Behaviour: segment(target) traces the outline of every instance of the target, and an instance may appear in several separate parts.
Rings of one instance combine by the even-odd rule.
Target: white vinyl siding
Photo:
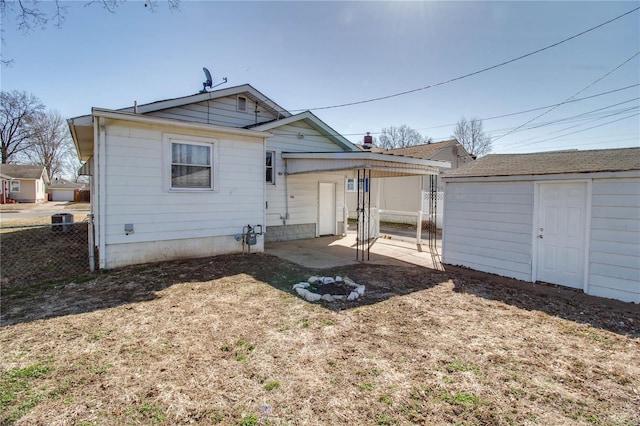
[[[264,155],[263,140],[258,138],[223,135],[213,135],[194,130],[182,135],[182,139],[216,137],[219,172],[217,182],[218,192],[208,191],[190,191],[166,192],[167,157],[164,152],[165,134],[162,128],[155,127],[151,129],[129,123],[127,127],[114,124],[106,126],[106,138],[107,152],[105,171],[109,184],[105,189],[105,217],[101,218],[104,230],[107,259],[110,251],[120,251],[128,247],[135,251],[135,243],[149,242],[161,246],[163,241],[183,239],[194,239],[193,244],[197,244],[197,239],[222,236],[232,236],[242,231],[242,226],[263,223],[264,193]],[[124,227],[128,222],[134,225],[135,233],[125,236]]]
[[[593,183],[590,254],[589,271],[590,269],[588,289],[590,294],[640,303],[640,178],[630,179],[594,179]]]
[[[533,196],[534,186],[532,182],[486,183],[460,183],[455,182],[446,184],[444,209],[445,231],[443,235],[443,263],[467,266],[478,270],[529,281],[531,280],[532,249],[531,238],[533,215]]]
[[[317,223],[318,209],[318,182],[336,182],[336,215],[338,223],[342,221],[342,207],[344,203],[344,190],[345,174],[317,173],[319,174],[310,174],[292,175],[277,179],[275,185],[266,185],[267,199],[267,226],[293,225]],[[285,171],[285,161],[281,157],[280,152],[329,152],[342,151],[343,149],[335,144],[305,123],[297,122],[268,130],[275,135],[267,140],[267,150],[272,150],[277,153],[274,164],[277,171]],[[302,139],[298,139],[298,134],[305,135]],[[286,220],[287,206],[287,200],[289,216]]]
[[[239,111],[237,107],[237,96],[229,96],[231,97],[220,98],[152,112],[148,115],[159,117],[202,123],[219,125],[239,128],[276,119],[278,117],[272,113],[258,106],[258,111],[257,118],[253,104],[248,97],[246,101],[247,111]]]

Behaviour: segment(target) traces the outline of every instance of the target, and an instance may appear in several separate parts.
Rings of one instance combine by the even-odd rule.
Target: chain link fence
[[[16,224],[9,226],[0,226],[0,280],[3,288],[10,288],[69,278],[89,272],[89,233],[94,228],[90,216],[79,222],[74,222],[72,215],[59,214],[51,217],[51,224]]]

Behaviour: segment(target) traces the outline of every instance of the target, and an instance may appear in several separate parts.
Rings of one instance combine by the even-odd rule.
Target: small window
[[[237,99],[237,110],[242,112],[246,112],[247,108],[246,106],[247,102],[247,101],[246,97],[240,96],[238,96]]]
[[[186,189],[212,189],[212,178],[213,174],[212,161],[212,146],[207,144],[181,143],[173,142],[171,145],[171,188]]]
[[[11,181],[10,192],[20,192],[20,181]]]
[[[369,182],[368,178],[364,179],[359,179],[358,188],[357,190],[362,192],[364,187],[364,192],[369,192]],[[355,183],[355,179],[351,178],[347,178],[347,192],[356,192]]]
[[[275,184],[275,151],[266,151],[266,165],[265,169],[266,173],[266,182],[268,183]]]

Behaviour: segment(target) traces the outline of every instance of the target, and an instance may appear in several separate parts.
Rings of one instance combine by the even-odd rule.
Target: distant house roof
[[[399,148],[386,149],[377,147],[372,147],[371,149],[367,149],[360,145],[358,146],[363,150],[378,153],[382,153],[394,155],[399,155],[409,157],[427,159],[431,158],[443,149],[456,145],[466,154],[471,157],[456,139],[451,139],[445,141],[428,143]]]
[[[0,174],[8,178],[30,180],[37,180],[41,178],[46,182],[49,182],[49,180],[44,166],[34,165],[1,164],[0,165]]]
[[[442,174],[446,178],[540,175],[575,173],[615,172],[626,171],[640,171],[640,148],[623,148],[621,149],[608,149],[581,151],[576,150],[519,154],[490,154],[456,169]]]
[[[55,178],[48,184],[48,189],[72,189],[74,190],[85,189],[85,184],[73,182],[65,179],[61,179]]]

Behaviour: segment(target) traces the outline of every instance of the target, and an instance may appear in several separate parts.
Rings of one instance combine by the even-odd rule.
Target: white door
[[[587,183],[545,183],[539,185],[538,210],[538,225],[536,229],[537,247],[537,280],[577,288],[584,288],[584,271],[586,251]]]
[[[318,211],[318,229],[319,235],[335,235],[336,219],[336,188],[335,183],[331,183],[319,182],[319,195],[318,200],[319,204]]]

